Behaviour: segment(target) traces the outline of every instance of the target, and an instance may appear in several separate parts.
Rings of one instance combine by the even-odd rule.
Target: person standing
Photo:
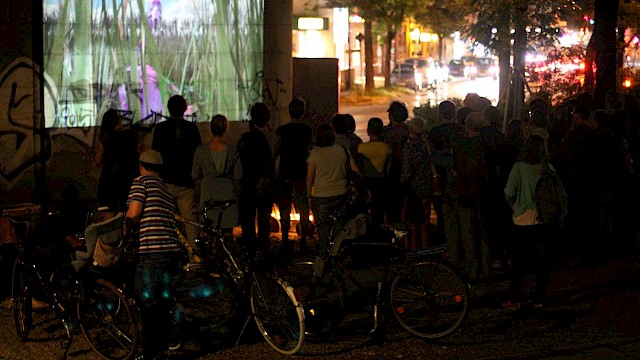
[[[305,113],[306,103],[300,99],[293,99],[289,105],[289,113],[292,121],[276,128],[276,135],[278,139],[278,145],[275,152],[276,166],[276,181],[278,185],[276,200],[280,213],[280,225],[282,236],[282,243],[285,251],[290,251],[289,237],[291,205],[294,204],[299,215],[300,235],[299,247],[301,252],[307,252],[307,238],[309,230],[309,204],[306,190],[307,158],[311,148],[312,130],[308,125],[300,122]]]
[[[459,231],[459,221],[456,195],[452,185],[452,177],[446,166],[436,165],[435,168],[439,178],[442,196],[434,196],[433,200],[438,222],[438,231],[441,237],[447,241],[449,248],[449,258],[452,263],[456,264],[460,257],[461,249]],[[450,101],[443,101],[438,105],[439,119],[439,124],[430,130],[427,138],[430,144],[434,154],[438,154],[452,158],[454,144],[456,144],[463,136],[463,129],[456,121],[456,107],[454,103]]]
[[[390,146],[392,154],[390,169],[386,186],[387,191],[386,204],[386,221],[391,223],[400,221],[401,214],[404,203],[404,193],[400,181],[400,177],[402,170],[402,163],[403,151],[409,135],[409,130],[404,123],[408,117],[408,111],[406,105],[399,101],[392,101],[387,111],[390,123],[385,128],[384,142]]]
[[[380,224],[384,223],[385,202],[385,181],[390,169],[391,157],[391,147],[383,141],[384,130],[383,121],[379,118],[372,118],[368,121],[367,130],[370,141],[363,143],[358,146],[358,166],[361,170],[363,175],[365,185],[371,196],[370,206],[371,212],[371,219],[374,224]]]
[[[139,171],[141,175],[133,180],[127,202],[128,208],[125,217],[124,236],[128,235],[135,226],[139,227],[139,241],[134,281],[136,295],[139,302],[143,326],[143,345],[144,357],[152,359],[161,358],[169,345],[169,334],[171,330],[171,312],[175,307],[175,293],[172,285],[173,273],[178,261],[179,249],[174,217],[176,210],[175,199],[159,175],[163,166],[162,154],[154,150],[147,150],[140,155]]]
[[[411,243],[409,248],[420,249],[424,246],[429,246],[429,225],[431,210],[431,180],[433,176],[431,169],[431,160],[429,156],[426,143],[422,137],[426,129],[426,122],[421,118],[417,117],[406,122],[410,130],[409,140],[403,152],[403,165],[400,180],[406,189],[405,213],[406,220],[411,224]]]
[[[242,168],[239,196],[239,204],[240,222],[242,230],[242,244],[248,253],[249,259],[253,260],[257,249],[268,255],[270,239],[270,217],[273,201],[273,194],[275,178],[275,166],[270,144],[274,135],[268,128],[268,123],[270,119],[270,111],[264,103],[255,103],[250,110],[251,120],[249,124],[250,130],[242,135],[237,144],[237,149]],[[258,232],[256,238],[256,215],[257,219]]]
[[[220,226],[225,236],[232,237],[233,228],[239,224],[238,204],[237,193],[242,170],[235,145],[228,145],[223,138],[228,128],[228,120],[224,115],[218,114],[212,117],[210,124],[211,140],[206,144],[201,145],[196,149],[192,169],[192,175],[195,181],[199,183],[199,201],[198,208],[200,212],[203,208],[205,203],[210,200],[219,201],[229,201],[235,203],[223,211],[221,224],[217,224],[218,214],[209,214],[209,218],[214,221],[214,226]]]
[[[309,195],[309,201],[316,221],[318,234],[317,251],[317,256],[321,257],[328,249],[332,224],[331,216],[335,215],[339,220],[343,220],[347,213],[347,203],[346,199],[347,189],[347,161],[350,161],[351,168],[357,171],[357,165],[349,155],[347,150],[340,145],[335,144],[335,135],[331,126],[327,124],[322,124],[317,127],[315,146],[311,151],[307,160],[306,190]]]
[[[164,161],[161,176],[168,189],[176,200],[180,214],[188,219],[195,220],[195,183],[192,177],[192,167],[195,149],[202,144],[200,133],[196,125],[184,119],[184,114],[187,109],[187,103],[181,95],[174,95],[168,101],[167,106],[170,114],[170,118],[156,125],[153,136],[152,149],[158,151],[162,156]],[[193,248],[197,235],[197,229],[193,225],[185,224],[186,239]],[[190,262],[195,261],[190,255]]]
[[[138,156],[138,137],[131,129],[127,129],[123,126],[122,119],[117,111],[113,109],[108,109],[103,116],[100,130],[97,157],[97,161],[101,166],[101,171],[98,183],[98,203],[102,206],[107,206],[114,211],[124,211],[128,193],[133,179],[139,175],[137,160]]]
[[[538,215],[534,197],[536,186],[543,170],[543,159],[545,155],[544,139],[534,134],[527,143],[523,159],[515,163],[509,175],[507,183],[504,189],[505,198],[513,209],[513,234],[510,246],[510,254],[512,263],[511,298],[502,304],[503,308],[510,310],[518,310],[525,301],[523,290],[525,276],[528,271],[533,269],[537,270],[532,307],[541,308],[550,281],[551,259],[549,246],[554,244],[554,240],[559,231],[559,224],[555,223],[542,224],[538,220]],[[551,171],[555,171],[552,165],[548,164]]]
[[[454,147],[454,177],[453,182],[456,193],[458,215],[460,230],[459,234],[464,250],[466,262],[465,272],[473,280],[488,278],[488,249],[485,232],[486,223],[482,209],[486,200],[487,186],[487,166],[480,131],[483,126],[482,114],[472,111],[465,120],[465,129],[466,137],[462,138]]]

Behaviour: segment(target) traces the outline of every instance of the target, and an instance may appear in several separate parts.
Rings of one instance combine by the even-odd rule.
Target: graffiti
[[[245,85],[239,84],[238,89],[245,91],[251,104],[258,102],[262,102],[270,108],[273,116],[273,112],[277,112],[279,94],[286,94],[286,89],[283,81],[279,79],[275,79],[276,85],[275,91],[272,91],[268,81],[264,81],[264,71],[261,70],[256,73],[254,80],[248,81]]]
[[[29,58],[17,58],[0,72],[0,176],[4,183],[10,184],[24,171],[38,162],[48,159],[51,154],[50,139],[47,131],[42,128],[42,119],[43,113],[39,99],[40,88],[43,80],[40,70]]]

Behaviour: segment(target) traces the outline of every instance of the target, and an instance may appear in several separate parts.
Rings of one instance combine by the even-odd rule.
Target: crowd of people
[[[606,109],[592,109],[593,100],[587,93],[555,107],[540,99],[530,101],[525,116],[511,120],[502,128],[504,113],[487,99],[470,93],[458,107],[451,100],[438,103],[438,124],[429,129],[424,119],[410,116],[407,106],[398,100],[388,106],[388,126],[381,117],[372,117],[367,124],[368,142],[355,135],[355,120],[350,114],[335,114],[329,122],[315,126],[305,121],[306,102],[294,98],[289,105],[290,122],[271,130],[269,108],[260,102],[251,106],[249,128],[236,143],[228,143],[229,120],[222,114],[213,115],[209,123],[210,141],[203,143],[197,125],[184,119],[187,104],[183,96],[175,95],[168,100],[169,119],[155,126],[151,148],[140,153],[136,134],[125,128],[115,109],[103,114],[98,155],[102,167],[98,187],[98,203],[126,214],[126,232],[138,226],[140,239],[135,277],[136,291],[141,300],[143,321],[154,331],[145,332],[145,355],[153,359],[166,349],[170,310],[174,305],[170,278],[178,263],[174,212],[194,221],[208,199],[234,202],[220,217],[210,216],[231,240],[234,227],[240,226],[242,233],[238,246],[249,257],[288,264],[296,252],[307,255],[313,252],[309,245],[317,229],[316,255],[328,250],[332,221],[336,215],[344,221],[355,213],[366,213],[373,224],[407,222],[412,230],[404,245],[407,249],[418,249],[446,242],[450,261],[475,281],[487,279],[493,271],[511,270],[511,295],[502,305],[511,311],[527,304],[537,308],[543,305],[554,261],[591,261],[603,252],[622,251],[638,260],[637,168],[639,146],[640,104],[635,96],[609,93]],[[545,168],[560,175],[570,204],[566,218],[551,223],[540,221],[535,199],[536,186]],[[280,208],[281,251],[270,250],[271,215],[273,203]],[[530,299],[524,289],[524,276],[534,268],[537,273],[535,291]],[[292,206],[299,215],[298,245],[290,238]],[[183,223],[188,243],[193,246],[197,233],[196,227]],[[354,181],[365,195],[365,202],[353,201],[351,188]],[[189,262],[199,261],[190,255]]]

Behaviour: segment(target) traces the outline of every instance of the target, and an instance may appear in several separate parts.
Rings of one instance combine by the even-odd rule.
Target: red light
[[[590,19],[589,15],[584,14],[586,15],[583,16],[583,20],[587,21],[591,20]]]

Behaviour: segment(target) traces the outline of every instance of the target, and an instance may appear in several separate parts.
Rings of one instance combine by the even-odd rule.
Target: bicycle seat
[[[123,240],[122,230],[124,214],[119,212],[113,217],[104,221],[92,224],[86,228],[85,233],[86,251],[79,250],[75,252],[76,258],[72,263],[77,272],[88,264],[97,263],[97,265],[104,267],[114,265],[110,263],[118,259],[94,258],[95,253],[98,240],[103,244],[110,247],[119,247]]]
[[[333,244],[329,253],[329,256],[336,256],[343,244],[343,241],[356,239],[357,237],[365,235],[367,230],[367,226],[368,216],[365,214],[359,214],[354,218],[349,220],[339,232],[338,232],[333,240]]]
[[[223,201],[218,200],[214,201],[215,200],[209,200],[204,203],[204,207],[208,209],[209,210],[223,210],[227,208],[236,203],[236,201],[234,200],[221,200]]]
[[[447,244],[442,244],[438,245],[426,248],[407,251],[406,255],[408,256],[406,257],[414,257],[425,256],[436,255],[441,254],[446,252],[448,248]]]

